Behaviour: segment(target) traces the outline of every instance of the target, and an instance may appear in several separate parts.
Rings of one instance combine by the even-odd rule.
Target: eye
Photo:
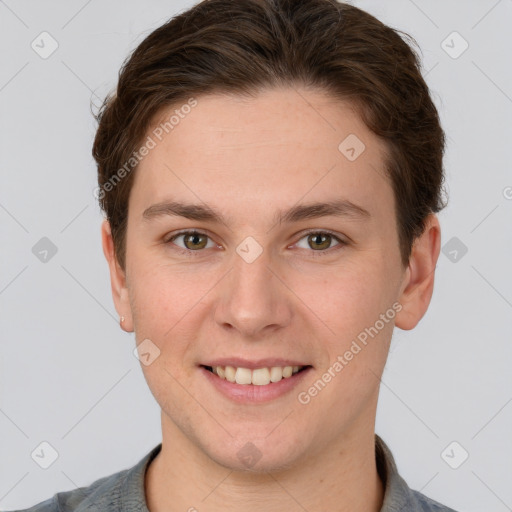
[[[333,247],[340,246],[340,247],[346,245],[346,242],[345,242],[333,234],[329,232],[321,231],[310,231],[301,238],[297,244],[300,248],[312,249],[314,256],[322,256],[326,253],[331,253],[328,249],[332,249],[331,244],[334,240],[335,241],[339,242]],[[306,239],[306,247],[300,245],[300,241]]]
[[[214,247],[216,245],[210,240],[208,235],[202,232],[194,230],[192,231],[183,231],[173,235],[173,236],[166,240],[166,243],[172,243],[176,245],[185,252],[196,252],[202,249]],[[181,238],[183,239],[183,247],[175,243],[176,239],[177,240]],[[207,245],[209,240],[210,244],[211,245]]]
[[[174,234],[164,241],[168,244],[176,245],[177,251],[187,255],[192,256],[204,249],[212,248],[217,246],[206,233],[195,230],[183,231]],[[348,244],[332,233],[325,231],[311,231],[304,234],[296,245],[301,248],[310,249],[310,253],[314,257],[331,254],[332,244],[333,240],[337,242],[334,247],[340,246],[339,249]],[[306,247],[300,245],[302,240],[306,240]],[[183,246],[175,242],[181,238]]]

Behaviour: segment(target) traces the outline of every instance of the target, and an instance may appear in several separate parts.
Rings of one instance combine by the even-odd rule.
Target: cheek
[[[141,356],[141,367],[150,390],[162,409],[169,411],[185,411],[191,408],[193,404],[184,405],[190,397],[184,390],[181,383],[188,380],[193,367],[191,354],[189,349],[196,333],[196,328],[200,321],[197,316],[202,310],[198,300],[206,292],[196,288],[190,277],[172,270],[154,265],[132,275],[131,300],[137,344],[147,344],[151,362],[145,365]]]
[[[137,325],[140,330],[150,328],[155,336],[161,337],[192,310],[211,286],[208,275],[201,274],[185,271],[174,266],[159,263],[153,259],[146,262],[142,258],[135,260],[131,270],[131,283],[130,290],[131,300],[137,315]]]
[[[395,311],[392,307],[394,301],[392,280],[385,270],[385,260],[360,258],[357,263],[349,263],[336,271],[331,271],[322,278],[303,280],[298,294],[314,313],[309,315],[318,326],[319,341],[326,353],[319,371],[322,375],[320,379],[326,383],[326,390],[322,392],[323,398],[341,417],[370,400],[378,390],[379,377],[385,364],[394,323]],[[323,384],[319,381],[318,388],[322,389]]]
[[[342,266],[326,268],[321,272],[305,273],[295,279],[291,287],[309,311],[307,315],[316,320],[323,336],[332,340],[340,348],[349,340],[356,336],[364,328],[374,324],[380,314],[385,312],[391,305],[393,295],[391,291],[390,281],[386,278],[383,265],[378,261],[362,258],[358,261],[348,261]]]
[[[145,267],[141,265],[139,272],[133,268],[130,290],[130,301],[132,309],[136,339],[138,344],[148,339],[156,346],[155,350],[158,354],[158,360],[155,360],[155,369],[160,366],[166,361],[165,367],[173,366],[168,359],[171,354],[174,358],[181,358],[188,344],[190,325],[187,323],[193,321],[195,315],[200,311],[198,301],[202,294],[190,277],[152,264]]]

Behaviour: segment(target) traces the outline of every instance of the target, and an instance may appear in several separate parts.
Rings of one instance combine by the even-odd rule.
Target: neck
[[[335,510],[339,512],[380,512],[384,496],[384,488],[377,471],[375,456],[374,423],[362,428],[354,429],[357,433],[348,434],[334,446],[330,445],[327,449],[305,456],[304,460],[290,468],[259,473],[234,471],[218,464],[198,448],[162,413],[162,429],[163,435],[161,451],[148,468],[145,481],[147,502],[150,512],[167,512],[175,510],[191,511],[228,512],[236,511],[253,512],[264,510],[270,512],[286,509],[291,511],[318,510]]]

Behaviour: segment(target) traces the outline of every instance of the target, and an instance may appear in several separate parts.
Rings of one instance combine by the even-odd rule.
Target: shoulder
[[[52,497],[33,506],[27,509],[12,511],[13,512],[57,512],[84,511],[88,509],[93,500],[96,507],[100,505],[105,506],[101,509],[105,511],[114,510],[111,505],[114,505],[120,494],[120,485],[128,470],[124,470],[114,474],[98,479],[88,486],[79,488],[69,491],[57,493]]]
[[[380,512],[394,512],[398,511],[417,512],[458,512],[453,509],[446,506],[426,496],[420,492],[410,488],[404,479],[400,476],[393,456],[389,448],[379,435],[375,435],[376,460],[378,473],[385,486],[384,501]]]
[[[412,498],[415,502],[415,506],[414,510],[417,510],[423,512],[458,512],[453,509],[446,506],[428,497],[417,491],[412,490],[411,492]]]
[[[148,466],[161,450],[161,442],[142,458],[135,466],[98,479],[88,486],[81,487],[70,491],[57,493],[52,497],[35,505],[28,509],[11,511],[12,512],[115,512],[121,510],[144,510],[146,506],[144,484],[145,474]]]

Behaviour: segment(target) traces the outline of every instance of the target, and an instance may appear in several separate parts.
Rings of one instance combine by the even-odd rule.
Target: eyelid
[[[291,247],[310,234],[328,234],[338,242],[338,244],[325,250],[308,250],[315,256],[321,256],[324,254],[331,254],[331,252],[341,248],[349,244],[349,241],[345,240],[337,234],[327,229],[309,229],[298,234],[298,241],[286,247]],[[184,229],[174,233],[164,239],[164,243],[167,244],[172,243],[174,239],[175,239],[182,235],[195,234],[206,236],[211,241],[218,247],[220,245],[213,241],[213,237],[205,230],[191,228],[193,229]],[[194,256],[194,253],[200,253],[204,251],[204,249],[195,251],[194,250],[184,249],[174,244],[178,252],[183,253],[187,255]]]
[[[164,237],[164,244],[173,244],[178,252],[184,253],[188,255],[194,255],[194,253],[198,253],[202,252],[201,250],[195,251],[187,249],[180,247],[173,243],[174,240],[180,236],[185,235],[194,234],[206,236],[208,239],[218,247],[217,243],[213,241],[213,237],[206,231],[192,228],[193,229],[184,229],[173,233],[169,236]]]
[[[337,240],[338,242],[348,244],[349,242],[348,237],[344,237],[347,239],[342,238],[341,234],[339,234],[330,230],[326,229],[308,229],[308,230],[301,232],[297,235],[295,235],[300,237],[299,240],[310,234],[327,234],[331,236]]]
[[[309,230],[302,232],[298,234],[299,238],[300,239],[291,246],[295,245],[305,237],[311,234],[325,234],[329,235],[339,243],[327,249],[323,250],[303,249],[309,252],[314,257],[321,257],[330,255],[335,251],[343,249],[343,247],[349,244],[349,242],[338,235],[338,234],[327,229],[309,229]]]

